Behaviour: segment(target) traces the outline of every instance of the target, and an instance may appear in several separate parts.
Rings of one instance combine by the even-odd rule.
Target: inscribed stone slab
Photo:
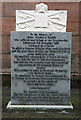
[[[11,104],[17,104],[42,105],[63,105],[70,104],[70,77],[71,59],[71,33],[69,32],[65,33],[57,32],[11,32]]]

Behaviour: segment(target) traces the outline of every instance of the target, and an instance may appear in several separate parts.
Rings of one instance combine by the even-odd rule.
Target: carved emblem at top
[[[46,13],[48,10],[48,6],[42,3],[41,4],[37,4],[36,7],[36,12],[39,13]]]
[[[48,6],[46,4],[42,3],[36,5],[36,10],[16,10],[16,31],[38,31],[53,32],[66,32],[67,16],[67,10],[48,10]]]

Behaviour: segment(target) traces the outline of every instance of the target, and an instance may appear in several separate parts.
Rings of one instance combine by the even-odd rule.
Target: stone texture
[[[11,102],[10,100],[7,106],[7,110],[8,109],[20,108],[18,109],[23,108],[33,108],[34,109],[39,108],[42,109],[40,108],[45,109],[73,109],[73,108],[72,104],[68,105],[12,105]]]
[[[57,11],[53,10],[48,10],[48,6],[45,4],[43,3],[38,4],[36,5],[36,9],[32,11],[30,10],[31,11],[27,10],[16,10],[16,31],[38,31],[53,32],[66,32],[67,20],[67,10],[58,10],[60,11],[56,10]]]
[[[11,104],[20,104],[47,105],[70,105],[70,78],[71,58],[71,33],[64,33],[46,32],[11,32],[11,80]]]
[[[79,36],[72,36],[72,49],[71,50],[73,51],[71,52],[72,55],[71,57],[72,57],[71,67],[72,66],[71,71],[72,73],[75,73],[76,72],[76,73],[79,73],[79,65],[77,61],[80,52],[81,53],[80,51],[81,51],[81,47],[80,48],[81,40],[79,39]],[[4,43],[2,44],[2,48],[0,47],[0,52],[2,48],[4,49],[2,51],[4,55],[4,53],[7,53],[7,55],[5,55],[5,61],[9,58],[7,56],[10,55],[11,52],[11,41],[10,41],[10,36],[2,36],[2,42]],[[8,68],[11,65],[10,61],[7,64],[5,64],[4,68]],[[74,64],[76,65],[74,66]],[[1,38],[0,38],[1,41]],[[0,36],[1,37],[1,36]],[[8,42],[8,43],[7,42]],[[76,59],[75,59],[76,58]],[[75,67],[76,66],[76,67]]]

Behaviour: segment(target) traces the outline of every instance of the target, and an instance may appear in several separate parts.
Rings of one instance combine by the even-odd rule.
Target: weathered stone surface
[[[67,10],[48,10],[48,6],[46,4],[42,3],[36,5],[36,10],[16,10],[16,31],[38,31],[53,32],[66,32],[67,16]]]
[[[65,105],[70,104],[70,77],[71,57],[71,33],[67,32],[68,33],[49,32],[11,32],[11,80],[11,104],[21,104],[44,105],[42,104],[49,105]]]

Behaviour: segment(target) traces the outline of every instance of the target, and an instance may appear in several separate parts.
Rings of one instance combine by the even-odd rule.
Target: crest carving
[[[36,8],[35,12],[34,10],[17,10],[16,13],[16,31],[40,31],[55,32],[66,32],[67,15],[67,11],[65,10],[48,10],[48,6],[46,4],[40,3],[42,4],[38,4],[37,3]]]

